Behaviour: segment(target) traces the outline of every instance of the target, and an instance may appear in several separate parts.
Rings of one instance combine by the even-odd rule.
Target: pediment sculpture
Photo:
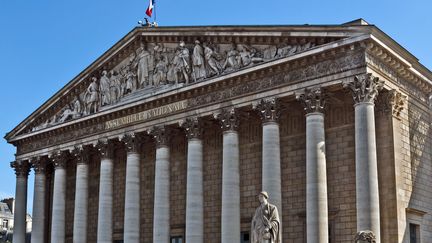
[[[34,131],[92,114],[97,112],[105,107],[109,107],[138,92],[149,93],[159,90],[172,89],[232,72],[268,61],[289,56],[316,46],[311,41],[304,44],[292,45],[287,44],[273,45],[220,44],[196,41],[192,44],[186,44],[183,40],[179,43],[142,43],[136,50],[110,70],[101,69],[98,74],[90,77],[91,81],[85,91],[75,97],[73,101],[48,120],[32,129]]]

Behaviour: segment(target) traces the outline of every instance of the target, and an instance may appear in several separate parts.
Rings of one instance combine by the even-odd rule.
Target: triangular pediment
[[[363,26],[352,25],[330,26],[269,26],[182,27],[137,28],[132,31],[52,97],[14,129],[5,136],[8,141],[20,135],[42,132],[46,129],[95,115],[101,112],[141,99],[145,99],[155,94],[202,82],[229,74],[302,53],[342,39],[358,36],[365,33]]]

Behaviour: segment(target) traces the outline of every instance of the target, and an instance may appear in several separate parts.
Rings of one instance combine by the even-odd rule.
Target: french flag
[[[150,0],[149,3],[149,5],[146,11],[146,13],[150,18],[152,15],[153,9],[155,4],[155,0]]]

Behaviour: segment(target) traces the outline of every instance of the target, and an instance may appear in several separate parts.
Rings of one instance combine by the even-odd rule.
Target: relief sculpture
[[[165,89],[174,88],[203,80],[249,67],[263,62],[285,57],[314,47],[314,43],[310,43],[295,45],[283,44],[277,45],[249,45],[237,43],[227,44],[217,44],[197,40],[189,44],[182,41],[178,43],[141,43],[138,48],[111,70],[102,70],[90,77],[90,83],[87,88],[70,103],[49,119],[32,129],[34,131],[98,112],[103,107],[108,107],[122,101],[123,97],[132,95],[139,90]]]

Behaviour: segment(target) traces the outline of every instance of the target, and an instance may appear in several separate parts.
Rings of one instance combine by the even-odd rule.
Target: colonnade
[[[345,85],[352,91],[355,103],[355,116],[357,221],[358,231],[369,230],[374,232],[379,243],[379,208],[377,167],[374,122],[374,100],[382,84],[369,75],[354,79]],[[321,243],[328,242],[328,219],[324,116],[325,98],[320,87],[305,90],[295,97],[303,104],[306,116],[306,226],[308,243]],[[214,115],[223,129],[222,161],[221,243],[240,242],[240,190],[238,112],[232,107]],[[202,126],[198,117],[185,119],[180,125],[185,130],[188,141],[187,166],[185,240],[189,243],[204,243],[203,155]],[[282,218],[281,160],[280,153],[279,117],[281,109],[276,97],[259,100],[254,106],[254,110],[260,115],[262,122],[262,189],[269,193],[272,203],[276,205]],[[25,224],[27,185],[27,178],[30,166],[34,166],[35,178],[32,242],[42,243],[46,241],[46,229],[45,192],[45,167],[48,161],[37,158],[30,161],[18,161],[11,163],[17,176],[14,243],[25,243]],[[149,133],[156,143],[156,148],[153,235],[153,242],[170,242],[170,150],[169,146],[170,130],[163,126],[156,126]],[[124,243],[138,243],[140,239],[140,160],[139,146],[142,142],[142,137],[134,133],[128,133],[120,138],[126,148],[127,154],[126,159]],[[113,227],[113,144],[107,140],[100,140],[95,147],[100,154],[100,172],[97,239],[97,243],[112,243]],[[73,243],[87,242],[89,159],[88,147],[78,146],[70,154],[77,158]],[[54,166],[54,182],[51,225],[51,242],[65,243],[66,165],[66,152],[58,151],[51,156],[50,160]]]

